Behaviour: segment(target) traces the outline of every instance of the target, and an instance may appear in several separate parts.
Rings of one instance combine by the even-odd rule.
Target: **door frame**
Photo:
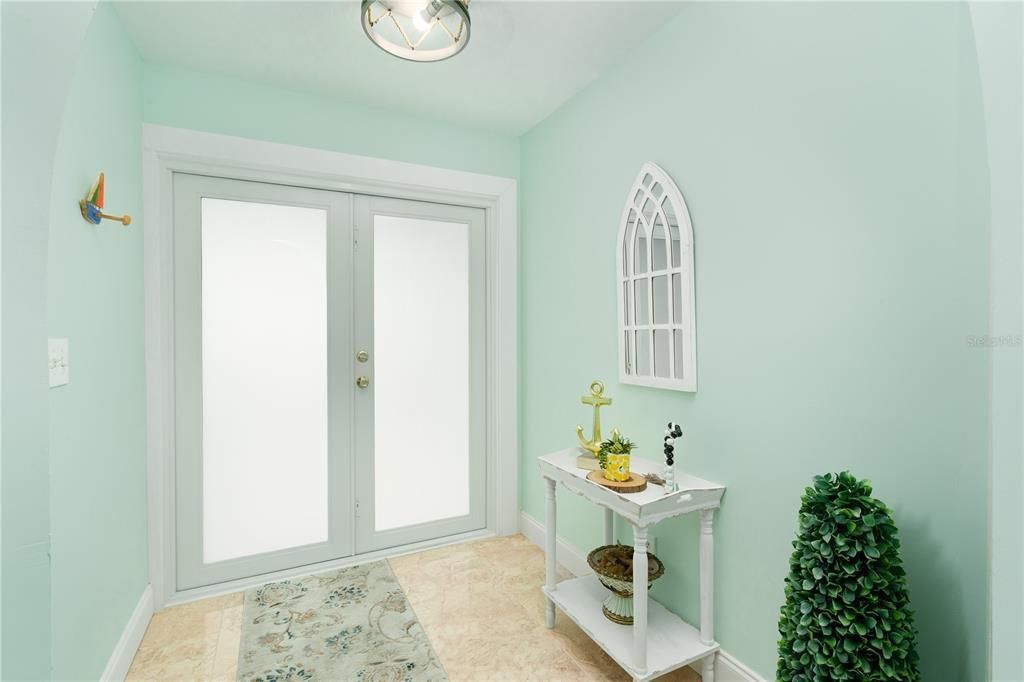
[[[144,211],[144,272],[147,416],[147,479],[150,583],[153,589],[155,609],[221,592],[232,591],[276,577],[351,564],[459,540],[518,533],[518,425],[517,362],[518,353],[517,286],[518,259],[517,182],[513,179],[145,123],[142,132]],[[486,530],[352,557],[273,574],[181,591],[177,590],[175,544],[175,454],[172,175],[177,172],[187,173],[481,208],[485,211],[486,291],[486,429],[487,493]]]

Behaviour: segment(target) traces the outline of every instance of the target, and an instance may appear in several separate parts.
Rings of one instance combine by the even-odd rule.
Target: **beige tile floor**
[[[610,658],[565,616],[559,613],[553,631],[544,626],[544,601],[539,589],[544,577],[544,553],[520,534],[431,550],[389,560],[393,569],[452,682],[574,681],[579,680],[614,681],[630,679]],[[242,593],[235,593],[167,609],[154,616],[128,674],[127,680],[235,680],[241,629]],[[694,682],[701,678],[687,668],[661,678],[666,682]]]
[[[169,608],[154,615],[128,672],[127,680],[165,680],[169,681],[234,680],[239,652],[242,618],[242,591]]]

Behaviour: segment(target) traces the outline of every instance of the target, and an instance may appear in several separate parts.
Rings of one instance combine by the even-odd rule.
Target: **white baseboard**
[[[750,668],[739,661],[726,651],[720,650],[716,658],[715,671],[715,682],[767,682],[764,678]]]
[[[560,537],[557,540],[556,558],[558,562],[576,576],[588,575],[592,572],[586,560],[586,555]],[[520,513],[520,530],[524,536],[536,545],[543,549],[545,545],[545,530],[542,524],[525,512]]]
[[[765,679],[724,650],[719,650],[715,664],[715,682],[766,682]],[[558,537],[556,555],[559,563],[577,576],[585,575],[592,572],[587,564],[585,553],[563,539]],[[524,511],[520,515],[520,530],[525,537],[543,549],[545,542],[545,530],[543,525]],[[700,674],[699,663],[690,667]]]
[[[103,682],[124,682],[134,657],[141,643],[154,612],[154,603],[151,585],[147,585],[129,619],[100,679]]]

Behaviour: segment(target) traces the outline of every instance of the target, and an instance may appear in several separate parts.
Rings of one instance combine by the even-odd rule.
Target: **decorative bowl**
[[[588,564],[611,594],[603,603],[602,610],[606,618],[618,624],[629,625],[633,624],[633,587],[632,560],[634,551],[631,546],[616,544],[602,546],[591,551],[587,558]],[[664,574],[664,565],[656,556],[648,552],[648,590],[656,579]]]

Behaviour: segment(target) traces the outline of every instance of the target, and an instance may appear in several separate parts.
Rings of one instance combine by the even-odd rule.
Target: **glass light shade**
[[[387,52],[403,59],[420,62],[440,61],[452,57],[468,45],[470,34],[470,19],[468,9],[468,0],[362,0],[361,21],[364,31],[371,41]]]

